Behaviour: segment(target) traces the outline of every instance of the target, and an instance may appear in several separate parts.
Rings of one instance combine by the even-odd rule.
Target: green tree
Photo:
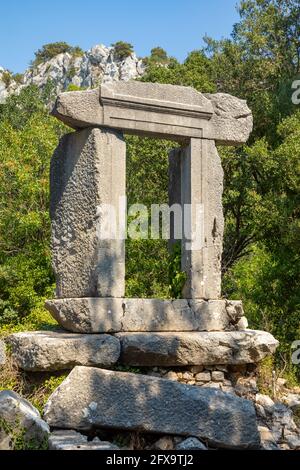
[[[54,281],[50,263],[49,239],[50,225],[48,212],[49,198],[49,186],[48,179],[50,158],[59,138],[67,129],[51,116],[43,103],[41,94],[35,86],[25,89],[18,95],[11,96],[1,108],[0,119],[0,313],[1,323],[16,323],[29,314],[35,308],[41,305],[42,299],[46,296],[52,296]]]
[[[129,43],[122,41],[116,41],[118,42],[114,43],[111,45],[114,49],[114,53],[116,57],[120,60],[123,60],[132,55],[134,51],[133,50],[133,46]]]

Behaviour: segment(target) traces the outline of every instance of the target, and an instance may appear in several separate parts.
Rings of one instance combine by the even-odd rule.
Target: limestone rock
[[[220,371],[212,371],[212,380],[218,382],[219,380],[221,383],[224,379],[224,372]]]
[[[37,66],[31,67],[25,71],[21,83],[17,83],[12,76],[11,82],[8,87],[1,79],[1,72],[5,70],[0,66],[0,102],[4,102],[7,97],[11,94],[19,91],[26,86],[33,84],[41,88],[45,86],[50,78],[54,86],[57,93],[66,90],[70,84],[82,88],[95,88],[101,83],[109,83],[113,81],[123,80],[123,81],[135,79],[140,77],[144,74],[145,66],[142,60],[138,59],[135,53],[124,59],[120,59],[114,52],[114,48],[100,44],[94,46],[79,57],[74,56],[68,52],[59,54],[49,60],[42,63]]]
[[[177,450],[184,450],[182,451],[191,450],[207,450],[206,446],[198,439],[194,437],[190,437],[177,444],[176,449]]]
[[[300,410],[300,395],[298,394],[292,393],[288,393],[283,396],[282,401],[290,408],[294,411],[296,412]]]
[[[5,345],[4,341],[0,340],[0,366],[5,364],[6,360]]]
[[[29,371],[41,371],[70,369],[76,365],[107,366],[114,364],[118,361],[120,353],[120,344],[118,339],[110,335],[73,334],[62,330],[58,331],[41,331],[20,333],[16,333],[9,336],[8,341],[11,347],[12,354],[12,358],[21,369]]]
[[[209,372],[199,372],[201,373],[197,373],[195,377],[197,381],[204,382],[210,382],[211,380],[211,373]]]
[[[272,413],[274,408],[275,403],[274,402],[268,395],[261,394],[257,394],[255,399],[257,404],[263,407],[268,413]]]
[[[71,298],[47,300],[45,306],[62,327],[73,332],[88,333],[131,331],[219,331],[232,329],[242,314],[242,307],[237,302],[228,315],[228,301],[222,300],[213,300],[207,301],[198,299],[194,300],[184,299],[173,300],[126,298],[95,298]]]
[[[218,144],[235,145],[239,142],[241,144],[246,142],[252,130],[253,124],[253,119],[251,111],[248,107],[246,101],[225,93],[206,94],[203,95],[210,100],[213,106],[214,113],[211,120],[211,132]]]
[[[121,361],[125,364],[139,366],[155,365],[160,366],[170,366],[206,364],[208,365],[221,364],[240,364],[257,363],[265,357],[275,352],[278,343],[271,334],[261,331],[248,330],[244,331],[212,332],[155,333],[118,333],[117,336],[121,341]]]
[[[259,437],[257,429],[255,410],[251,402],[230,395],[220,391],[185,385],[164,379],[123,372],[119,372],[87,367],[75,367],[66,379],[50,397],[44,409],[44,417],[48,424],[54,427],[82,430],[94,429],[99,427],[188,436],[192,435],[219,447],[230,448],[255,448],[259,446]]]
[[[125,241],[117,239],[111,240],[105,239],[102,226],[103,218],[100,208],[106,204],[110,204],[119,209],[119,197],[125,196],[125,143],[121,134],[93,128],[65,135],[61,140],[51,160],[50,177],[50,203],[52,264],[56,279],[56,297],[120,297],[124,296],[125,270]]]
[[[260,435],[261,442],[261,446],[263,450],[279,450],[274,436],[270,430],[270,429],[265,426],[258,426],[258,430]]]
[[[119,448],[109,442],[103,441],[96,437],[92,441],[88,441],[88,437],[73,430],[58,430],[53,432],[52,432],[49,438],[49,450],[61,450],[65,451],[70,450],[74,451],[79,450],[103,450],[107,451],[114,450],[118,450]]]
[[[295,434],[287,434],[285,437],[285,439],[290,448],[294,450],[299,450],[300,448],[300,436]]]
[[[48,424],[42,420],[37,409],[32,406],[29,402],[11,390],[0,391],[0,450],[13,450],[16,438],[23,436],[24,443],[30,446],[45,448],[50,430]]]

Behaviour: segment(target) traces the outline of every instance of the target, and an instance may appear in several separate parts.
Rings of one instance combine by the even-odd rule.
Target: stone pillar
[[[221,294],[221,262],[223,230],[224,226],[222,206],[223,174],[220,160],[214,140],[192,138],[188,146],[171,152],[170,157],[169,200],[171,204],[180,202],[183,212],[182,263],[182,270],[187,273],[187,279],[183,291],[183,297],[188,298],[219,299]],[[197,246],[194,250],[186,244],[190,242],[190,235],[194,233],[197,227],[198,241],[202,238],[202,247]]]
[[[125,142],[121,133],[97,128],[88,128],[64,136],[54,154],[51,163],[50,192],[51,196],[50,207],[52,226],[52,261],[56,279],[56,294],[57,298],[92,297],[123,297],[125,285],[125,240],[103,240],[100,236],[99,229],[104,222],[99,212],[100,204],[111,204],[119,214],[119,198],[125,195],[125,178],[126,156]]]

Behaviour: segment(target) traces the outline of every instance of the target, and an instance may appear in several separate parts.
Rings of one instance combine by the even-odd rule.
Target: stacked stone
[[[47,301],[46,307],[64,330],[48,332],[18,333],[9,338],[14,359],[25,370],[37,371],[75,368],[50,398],[45,409],[45,420],[53,427],[87,431],[99,427],[162,433],[197,437],[219,447],[251,448],[260,445],[253,404],[227,392],[232,385],[226,377],[227,366],[256,363],[275,350],[278,342],[267,332],[248,330],[241,302],[221,299],[221,259],[224,221],[222,207],[223,172],[216,144],[239,144],[246,141],[252,128],[252,115],[245,102],[226,94],[204,95],[188,87],[134,82],[120,82],[101,86],[98,90],[65,93],[59,96],[53,114],[76,130],[62,139],[51,161],[51,206],[53,267],[56,278],[56,299]],[[125,239],[117,236],[105,239],[101,235],[105,222],[99,207],[110,205],[117,209],[119,236],[125,229],[126,207],[119,204],[125,196],[126,151],[122,131],[139,135],[165,137],[180,142],[182,147],[170,153],[169,195],[171,204],[191,205],[191,219],[183,213],[182,227],[187,228],[181,241],[182,269],[187,274],[182,300],[125,299]],[[101,369],[118,363],[129,366],[166,368],[163,378]],[[194,249],[190,234],[195,233],[197,216],[196,205],[201,205],[204,211],[203,244]],[[178,372],[176,382],[171,367],[197,367],[193,370]],[[170,245],[176,240],[175,227],[172,227]]]

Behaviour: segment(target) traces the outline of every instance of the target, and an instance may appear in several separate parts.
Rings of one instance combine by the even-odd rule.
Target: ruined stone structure
[[[10,341],[14,358],[24,370],[52,370],[76,367],[49,400],[45,414],[47,422],[54,427],[84,430],[99,426],[197,436],[221,447],[257,447],[259,439],[253,419],[254,409],[247,401],[217,390],[204,389],[146,377],[135,378],[129,373],[100,371],[99,367],[119,363],[136,366],[198,366],[218,366],[215,377],[222,375],[227,366],[254,364],[275,351],[278,342],[267,332],[248,330],[241,302],[221,298],[221,265],[223,230],[224,224],[222,206],[223,173],[216,145],[237,145],[246,142],[252,128],[252,114],[245,102],[227,94],[202,94],[188,87],[137,82],[117,82],[89,91],[63,93],[58,97],[53,114],[76,131],[62,137],[51,161],[51,210],[53,267],[56,278],[56,298],[46,301],[46,307],[64,330],[55,332],[20,333],[11,336]],[[182,145],[169,154],[169,204],[192,204],[190,219],[184,217],[183,224],[190,224],[188,232],[193,233],[196,215],[194,207],[198,203],[204,209],[203,247],[188,250],[185,236],[182,240],[182,269],[187,274],[181,300],[125,299],[125,239],[103,240],[98,233],[103,221],[96,209],[102,204],[118,205],[119,198],[125,197],[126,153],[123,133],[172,139]],[[151,411],[151,403],[158,410],[159,399],[166,410],[161,416]],[[107,412],[112,406],[113,399],[118,401],[116,415]],[[173,418],[169,416],[173,407],[166,398],[171,396],[176,402]],[[125,220],[125,209],[119,213],[119,219]],[[136,410],[136,402],[143,405]],[[203,372],[201,380],[206,381]]]

